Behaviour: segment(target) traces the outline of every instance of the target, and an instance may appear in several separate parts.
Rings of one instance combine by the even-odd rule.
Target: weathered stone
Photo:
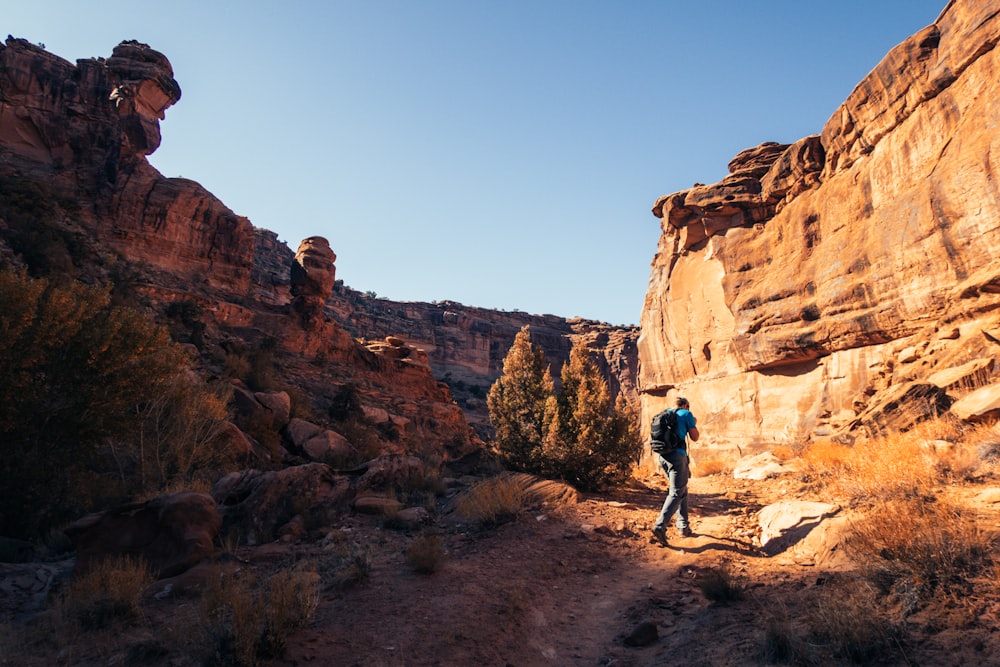
[[[379,496],[362,496],[355,499],[354,504],[354,508],[358,513],[379,515],[383,516],[397,514],[403,505],[396,499]]]
[[[345,437],[331,430],[322,430],[320,433],[308,439],[302,446],[303,451],[313,460],[317,461],[336,460],[346,460],[354,454],[355,448]]]
[[[1000,417],[1000,383],[995,383],[972,392],[956,402],[951,407],[951,412],[961,419],[969,421],[980,421]]]
[[[323,430],[320,426],[299,418],[292,418],[287,425],[285,429],[285,434],[291,442],[294,447],[302,449],[309,440],[319,434]]]
[[[749,456],[739,460],[734,467],[733,476],[736,479],[764,480],[784,473],[785,469],[777,458],[770,452],[764,452],[757,455]]]
[[[758,514],[760,529],[760,541],[766,552],[772,555],[783,551],[804,538],[811,531],[825,518],[837,513],[840,508],[834,504],[796,500],[778,502],[763,508]]]
[[[237,535],[248,544],[261,544],[273,541],[278,537],[278,530],[303,511],[334,516],[345,511],[354,495],[349,480],[343,476],[336,475],[326,464],[312,463],[269,472],[251,471],[231,473],[218,480],[212,488],[212,496],[220,506],[223,520],[222,529],[224,533]]]
[[[89,515],[76,522],[64,530],[77,550],[77,569],[85,570],[107,557],[124,555],[142,558],[161,577],[172,576],[184,571],[213,553],[213,541],[221,526],[221,518],[215,502],[209,495],[193,492],[183,492],[155,498],[143,503],[136,503]]]
[[[290,420],[291,403],[290,398],[288,393],[284,391],[278,392],[255,392],[254,397],[259,403],[270,411],[273,419],[273,423],[278,430],[286,426]]]
[[[705,436],[700,446],[732,449],[744,443],[797,443],[822,433],[869,434],[914,423],[943,412],[970,388],[952,384],[946,393],[925,380],[935,372],[996,355],[1000,275],[995,258],[1000,242],[1000,197],[993,157],[1000,154],[1000,16],[990,4],[958,0],[949,4],[934,24],[891,50],[831,117],[820,135],[789,146],[760,178],[754,150],[736,162],[747,167],[719,182],[659,198],[654,206],[662,232],[643,309],[639,350],[643,424],[681,392],[690,399]]]

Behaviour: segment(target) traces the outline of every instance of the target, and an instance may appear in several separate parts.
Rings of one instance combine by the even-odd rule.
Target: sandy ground
[[[813,565],[764,554],[753,543],[755,512],[784,493],[774,484],[748,482],[715,476],[691,481],[691,510],[696,537],[682,538],[671,531],[667,548],[650,542],[648,533],[667,490],[664,477],[649,478],[611,497],[583,497],[580,503],[555,510],[540,508],[499,527],[475,534],[443,530],[448,554],[441,569],[430,575],[417,574],[407,564],[404,552],[410,535],[384,530],[368,581],[322,601],[312,624],[293,638],[283,659],[272,665],[514,665],[763,665],[764,630],[771,600],[779,600],[783,611],[795,616],[800,592],[822,584],[826,575]],[[744,600],[723,604],[708,601],[697,584],[698,577],[721,565],[748,587]],[[641,648],[626,645],[626,638],[643,623],[655,625],[657,638]]]

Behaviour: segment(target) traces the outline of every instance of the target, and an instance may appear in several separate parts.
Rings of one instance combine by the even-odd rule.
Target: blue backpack
[[[678,432],[678,422],[676,409],[669,409],[661,412],[653,417],[650,431],[652,451],[661,455],[672,452],[678,449],[683,449],[684,443]]]

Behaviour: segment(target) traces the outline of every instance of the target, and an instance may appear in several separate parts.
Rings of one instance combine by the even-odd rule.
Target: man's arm
[[[697,428],[690,428],[687,432],[688,437],[693,441],[698,441],[700,436],[699,432]]]

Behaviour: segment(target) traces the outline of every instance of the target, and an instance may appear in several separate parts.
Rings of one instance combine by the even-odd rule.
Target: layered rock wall
[[[166,57],[144,44],[126,41],[116,46],[110,58],[83,59],[74,65],[24,40],[9,37],[0,48],[0,176],[44,181],[55,193],[79,204],[79,220],[103,242],[130,258],[196,283],[242,296],[249,289],[253,255],[253,228],[247,219],[237,215],[200,185],[187,179],[165,178],[145,160],[160,144],[159,122],[168,108],[180,99],[181,91]]]
[[[485,397],[489,388],[502,372],[503,361],[518,331],[528,325],[533,343],[544,350],[553,374],[557,378],[573,344],[585,345],[602,371],[614,396],[621,395],[637,409],[639,404],[636,388],[638,373],[637,327],[614,326],[579,318],[567,319],[552,315],[534,315],[516,311],[499,311],[469,306],[454,302],[400,302],[370,296],[349,288],[338,281],[326,303],[326,314],[358,339],[372,342],[369,346],[388,351],[395,347],[385,339],[402,339],[409,346],[423,351],[435,377],[450,386],[453,397],[464,410],[467,417],[484,435],[489,434]],[[253,291],[267,296],[276,304],[290,304],[292,287],[287,272],[280,269],[295,260],[292,251],[268,230],[257,230]]]
[[[641,319],[639,388],[643,395],[644,421],[682,392],[690,398],[708,443],[722,446],[798,441],[835,434],[852,437],[892,426],[907,427],[925,415],[944,410],[971,389],[994,380],[981,374],[973,381],[942,388],[927,379],[936,372],[995,355],[1000,266],[994,259],[1000,247],[1000,49],[1000,7],[994,2],[953,1],[935,23],[894,48],[834,113],[820,133],[789,146],[767,143],[736,156],[724,181],[662,197],[653,207],[662,231]]]

